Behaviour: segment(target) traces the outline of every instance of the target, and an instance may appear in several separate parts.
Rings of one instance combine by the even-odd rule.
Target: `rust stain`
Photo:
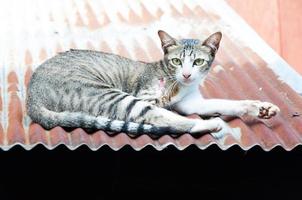
[[[126,145],[132,144],[131,143],[132,139],[124,133],[121,133],[116,135],[110,138],[113,140],[110,142],[113,142],[113,145],[115,149],[119,149]]]
[[[204,136],[198,138],[194,138],[194,145],[195,144],[200,147],[206,147],[210,144],[212,143],[216,143],[216,142],[212,136],[208,134],[207,134],[203,135]],[[190,136],[191,137],[193,138],[194,137]]]
[[[186,147],[190,145],[195,142],[193,137],[192,136],[188,134],[185,134],[183,135],[178,138],[177,138],[176,142],[177,146]]]
[[[76,24],[75,22],[76,26],[83,27],[84,25],[84,23],[81,17],[79,12],[77,10],[76,17]]]
[[[128,23],[135,24],[141,24],[143,22],[142,18],[138,15],[131,9],[130,10],[128,16]]]
[[[254,95],[254,99],[261,99],[263,100],[272,102],[277,104],[281,109],[281,110],[286,111],[290,108],[282,102],[280,98],[276,98],[272,99],[268,98],[264,98],[263,99],[264,95],[259,96],[256,91],[252,93],[253,89],[253,88],[257,88],[261,87],[256,84],[262,85],[260,86],[264,88],[268,88],[270,89],[266,89],[269,93],[274,92],[274,93],[275,94],[267,94],[270,96],[274,96],[279,95],[273,91],[275,90],[272,87],[264,81],[257,75],[256,74],[256,70],[249,68],[246,73],[242,73],[242,72],[237,70],[233,72],[238,72],[237,79],[239,81],[238,79],[242,79],[242,83],[249,83],[252,82],[253,84],[251,85],[246,85],[245,91],[250,91],[249,94],[256,95],[255,97]],[[279,124],[280,123],[282,123],[285,128],[289,125],[283,122],[285,120],[280,120]],[[276,144],[279,143],[280,138],[276,138],[274,143]],[[274,139],[271,138],[267,139],[263,139],[266,141],[274,141],[272,140]],[[292,137],[293,142],[296,140],[293,135],[289,137]],[[261,129],[266,129],[266,127],[261,127]],[[242,84],[239,86],[245,86],[245,85],[246,84]],[[247,77],[247,75],[251,77],[254,77],[252,78]],[[272,137],[273,136],[275,134],[271,133]],[[253,83],[253,78],[255,82],[256,83]],[[237,50],[238,52],[241,50]],[[247,82],[247,80],[251,80],[249,81]],[[244,94],[244,93],[245,92],[241,93]],[[257,125],[260,126],[262,125]],[[281,135],[277,136],[278,137]]]
[[[154,21],[154,17],[152,15],[146,8],[143,4],[144,3],[140,3],[142,15],[142,19],[145,23],[149,23],[153,21]]]
[[[240,143],[245,147],[250,147],[255,144],[258,144],[259,142],[257,138],[258,137],[253,137],[254,134],[253,134],[252,130],[248,127],[246,123],[240,119],[235,119],[229,122],[229,123],[231,127],[236,128],[240,128],[241,137],[240,138]]]
[[[136,58],[137,59],[141,61],[146,61],[144,62],[150,61],[150,59],[147,54],[140,46],[138,42],[134,40],[132,43],[135,44],[134,49],[133,51]]]
[[[9,84],[11,84],[18,85],[19,81],[18,83],[18,78],[17,74],[13,71],[9,73],[8,76],[7,80]]]
[[[199,35],[193,30],[191,30],[188,37],[193,38],[194,38],[198,39],[200,35]],[[220,51],[216,52],[219,53],[219,52]]]
[[[70,23],[67,17],[65,15],[64,21],[67,27],[70,28]]]
[[[100,50],[101,51],[109,53],[112,53],[112,50],[105,41],[102,41],[99,48]]]
[[[12,72],[8,75],[9,88],[8,91],[9,98],[8,111],[8,119],[7,136],[7,140],[9,145],[16,143],[27,144],[29,144],[28,143],[25,138],[25,133],[22,120],[23,116],[22,106],[21,101],[17,93],[18,91],[18,79],[16,73]]]
[[[31,66],[33,62],[32,56],[29,50],[27,49],[25,53],[25,63],[27,66]]]
[[[86,10],[86,14],[88,18],[88,27],[92,30],[98,29],[100,26],[100,25],[95,14],[93,10],[89,4],[89,3],[86,2],[86,6],[85,4]]]
[[[158,8],[156,12],[156,19],[160,19],[164,13],[162,10],[163,9]]]
[[[212,20],[220,20],[221,18],[220,16],[214,13],[208,14],[210,13],[205,12],[200,5],[198,5],[193,9],[196,14],[200,16],[205,16],[205,18]]]
[[[150,60],[150,61],[154,61],[159,60],[163,57],[162,49],[158,48],[155,44],[150,37],[147,37],[147,41],[146,43],[148,55],[149,55],[151,59]]]
[[[102,23],[99,25],[102,27],[107,25],[111,23],[111,22],[108,16],[104,11],[102,14]]]
[[[48,142],[45,130],[39,125],[35,123],[31,123],[29,126],[28,133],[29,131],[29,140],[30,144],[37,144],[39,143],[48,145]]]
[[[95,50],[95,48],[89,40],[86,45],[87,49],[91,50]]]
[[[59,44],[61,43],[57,43],[56,47],[56,51],[55,49],[56,53],[63,52],[63,49],[61,45]]]
[[[292,105],[290,106],[296,105],[295,108],[297,111],[301,111],[302,113],[302,105],[301,96],[299,95],[289,87],[286,83],[278,81],[274,81],[271,77],[274,77],[274,79],[278,79],[278,78],[274,73],[272,70],[267,67],[264,67],[260,70],[263,71],[266,75],[267,73],[266,78],[269,79],[270,79],[270,83],[272,86],[272,87],[280,89],[283,93],[291,97]],[[259,66],[267,66],[267,65],[263,60],[262,58],[261,58],[254,52],[249,49],[245,49],[246,55],[251,58],[256,62],[260,62],[263,64]],[[279,96],[281,95],[283,94],[279,94]]]
[[[237,143],[237,140],[231,135],[227,135],[223,142],[224,142],[224,146],[232,146]]]
[[[150,138],[150,137],[146,135],[143,135],[134,140],[136,142],[132,143],[134,142],[131,142],[131,146],[133,145],[134,148],[139,149],[140,149],[145,146],[149,144],[153,144],[156,142]]]
[[[178,17],[182,16],[182,14],[171,4],[170,3],[170,7],[172,14],[172,16],[177,18]]]
[[[194,12],[197,16],[201,17],[205,17],[206,15],[206,14],[203,9],[199,6],[197,6],[194,8]],[[206,17],[207,20],[209,17]]]
[[[178,139],[175,139],[167,135],[165,135],[163,136],[157,140],[156,139],[153,143],[153,145],[158,146],[162,146],[168,143],[176,143],[176,140]]]
[[[290,115],[290,112],[293,112],[293,106],[290,106],[286,103],[280,98],[268,98],[271,96],[273,96],[275,97],[279,95],[279,92],[273,87],[272,82],[276,82],[271,79],[275,79],[276,81],[277,77],[276,76],[272,74],[272,75],[267,77],[259,76],[259,74],[255,68],[254,66],[253,68],[254,63],[249,63],[248,65],[244,65],[246,66],[245,70],[250,77],[254,77],[253,78],[258,85],[258,88],[261,87],[265,89],[266,93],[265,95],[263,94],[259,96],[258,95],[258,99],[262,98],[266,97],[266,98],[262,100],[264,100],[272,102],[279,106],[283,111],[285,115]],[[234,48],[233,51],[234,53],[237,52],[236,55],[240,57],[239,54],[241,56],[239,48],[238,50]],[[245,61],[248,62],[250,61]],[[265,96],[270,96],[268,97]]]
[[[104,145],[105,144],[109,144],[109,137],[105,132],[101,131],[97,131],[97,132],[90,135],[92,143],[92,146],[90,146],[94,149],[96,149]]]
[[[50,142],[49,146],[52,147],[54,147],[60,144],[63,144],[67,146],[70,146],[70,142],[68,138],[68,135],[66,134],[71,134],[64,131],[64,129],[60,127],[56,127],[52,129],[49,132]]]
[[[4,143],[4,131],[2,126],[2,122],[0,122],[0,145],[3,145]],[[2,97],[3,93],[3,89],[0,85],[0,114],[2,114],[3,108],[3,102]]]
[[[129,58],[131,58],[129,53],[128,51],[121,41],[119,41],[117,46],[116,48],[117,52],[115,52],[119,55]]]
[[[4,143],[4,133],[3,128],[1,123],[0,126],[0,145],[2,146]]]
[[[71,132],[73,133],[70,133],[72,146],[78,146],[82,144],[87,144],[85,145],[91,146],[92,144],[89,136],[83,129],[79,128],[76,129]]]
[[[3,88],[0,87],[0,113],[3,109],[3,102],[2,98]],[[1,126],[1,122],[0,124]]]
[[[26,89],[28,86],[30,81],[31,75],[32,77],[33,72],[31,68],[32,67],[28,67],[25,74],[24,82]]]
[[[43,47],[40,51],[39,56],[40,61],[45,61],[47,57],[47,54],[45,49]]]
[[[122,14],[118,12],[117,15],[118,18],[120,22],[124,22],[123,23],[127,22],[127,21],[123,16]]]
[[[17,92],[18,90],[18,78],[16,73],[15,72],[11,72],[8,74],[8,78],[7,79],[9,84],[8,87],[8,92]]]
[[[72,49],[76,49],[77,47],[74,41],[71,41],[69,48]]]
[[[182,10],[182,14],[187,17],[194,17],[194,12],[185,4],[184,3]]]

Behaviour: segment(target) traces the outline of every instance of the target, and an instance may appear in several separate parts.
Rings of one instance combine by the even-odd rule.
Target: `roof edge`
[[[23,148],[24,150],[29,151],[37,147],[38,146],[42,146],[47,149],[51,150],[55,149],[60,146],[63,146],[72,151],[77,149],[80,147],[85,146],[91,150],[93,151],[97,151],[103,147],[106,146],[113,150],[113,151],[117,151],[127,146],[131,147],[134,151],[139,151],[149,146],[149,147],[153,147],[154,150],[161,151],[168,147],[168,146],[172,146],[181,151],[186,149],[191,146],[194,146],[201,150],[205,150],[209,147],[211,146],[215,146],[223,151],[224,151],[237,146],[238,147],[244,151],[248,151],[257,147],[260,147],[264,152],[268,152],[274,149],[279,147],[288,152],[299,147],[300,146],[302,146],[302,144],[297,144],[293,146],[290,148],[286,148],[280,144],[276,144],[269,148],[263,148],[261,145],[257,144],[252,145],[245,148],[244,148],[240,145],[235,143],[223,148],[218,144],[213,142],[203,147],[200,146],[195,144],[191,144],[181,148],[176,145],[172,143],[168,143],[164,145],[160,146],[154,145],[149,143],[143,146],[138,148],[134,147],[129,144],[125,144],[119,147],[114,147],[107,143],[105,143],[96,148],[90,146],[85,143],[82,143],[78,145],[73,147],[65,144],[64,143],[60,143],[54,146],[50,147],[47,145],[40,142],[32,145],[25,145],[21,143],[16,143],[5,147],[1,146],[0,145],[0,150],[5,151],[7,151],[18,146]]]

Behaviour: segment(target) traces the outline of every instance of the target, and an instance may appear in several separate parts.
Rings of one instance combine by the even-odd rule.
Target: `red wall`
[[[236,11],[256,30],[261,37],[293,67],[302,75],[302,53],[299,48],[302,48],[302,0],[226,0],[234,9]]]

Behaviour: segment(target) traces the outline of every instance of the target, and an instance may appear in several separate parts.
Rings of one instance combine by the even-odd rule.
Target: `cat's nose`
[[[185,79],[186,79],[190,78],[191,74],[184,73],[182,74]]]

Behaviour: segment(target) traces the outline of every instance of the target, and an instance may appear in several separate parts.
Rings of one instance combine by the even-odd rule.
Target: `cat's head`
[[[195,84],[199,84],[206,76],[214,59],[216,53],[219,47],[220,39],[221,41],[222,36],[221,32],[217,32],[209,36],[206,40],[202,41],[195,39],[184,39],[178,40],[172,37],[165,32],[160,30],[161,31],[157,31],[161,41],[162,48],[164,52],[164,59],[166,70],[170,76],[177,80],[180,84],[188,86]]]

